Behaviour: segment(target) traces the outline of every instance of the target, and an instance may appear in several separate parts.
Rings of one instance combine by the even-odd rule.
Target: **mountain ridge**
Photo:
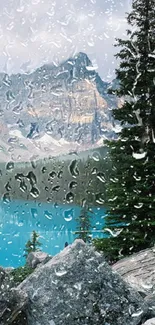
[[[62,139],[79,150],[88,149],[92,147],[98,146],[98,143],[102,143],[102,138],[109,138],[114,136],[113,125],[113,120],[111,112],[112,108],[118,106],[117,99],[112,95],[108,94],[109,83],[103,81],[95,70],[87,54],[81,52],[62,62],[57,66],[53,64],[46,64],[38,68],[29,74],[15,74],[10,76],[6,74],[0,74],[0,108],[1,124],[3,124],[3,128],[0,127],[1,139],[12,147],[12,151],[17,149],[23,151],[19,147],[19,140],[17,135],[10,141],[10,130],[20,130],[24,140],[29,139],[36,146],[36,138],[40,138],[46,133],[51,136],[51,143],[52,145],[52,138],[58,141]],[[39,149],[46,154],[50,154],[45,149]],[[26,145],[29,147],[29,140]]]

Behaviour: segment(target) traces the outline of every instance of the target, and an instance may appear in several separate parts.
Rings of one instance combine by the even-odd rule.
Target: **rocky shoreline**
[[[155,260],[155,249],[149,249],[138,253],[128,258],[121,260],[111,267],[106,262],[103,255],[95,251],[95,249],[86,244],[81,240],[75,240],[75,242],[67,247],[57,255],[53,257],[41,252],[32,253],[28,257],[27,264],[34,271],[29,275],[19,284],[15,282],[12,276],[12,270],[0,268],[0,325],[88,325],[155,325],[155,296],[154,292],[155,282],[155,274],[154,270]]]

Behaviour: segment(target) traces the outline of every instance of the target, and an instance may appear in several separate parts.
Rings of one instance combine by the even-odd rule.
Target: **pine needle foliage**
[[[35,231],[33,231],[31,237],[31,239],[27,241],[27,242],[25,246],[24,253],[25,251],[24,256],[25,257],[27,258],[28,254],[32,252],[38,251],[40,250],[39,248],[42,244],[39,242],[38,237],[39,239],[39,234]]]
[[[117,39],[116,45],[121,49],[116,56],[120,62],[119,67],[116,71],[116,81],[117,87],[111,90],[111,92],[124,100],[122,108],[113,110],[113,115],[116,121],[119,122],[122,128],[118,135],[118,139],[114,141],[107,141],[110,153],[113,168],[107,191],[109,211],[105,220],[105,224],[106,232],[110,237],[110,241],[102,239],[96,241],[96,247],[101,250],[108,251],[112,259],[116,260],[122,257],[146,248],[153,246],[155,243],[155,0],[133,0],[131,13],[127,17],[128,27],[126,39]]]

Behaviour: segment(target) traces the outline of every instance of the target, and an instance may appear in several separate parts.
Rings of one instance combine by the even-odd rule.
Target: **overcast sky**
[[[111,80],[114,75],[114,68],[117,66],[113,56],[115,50],[113,46],[116,37],[123,37],[126,27],[125,12],[130,11],[131,0],[0,0],[0,70],[10,73],[22,72],[26,70],[31,70],[45,63],[56,62],[63,60],[80,51],[87,53],[95,66],[98,66],[98,72],[104,80]]]

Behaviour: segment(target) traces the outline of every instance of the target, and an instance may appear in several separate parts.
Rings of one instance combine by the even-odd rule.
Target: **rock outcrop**
[[[127,258],[125,258],[119,261],[115,264],[113,265],[112,269],[120,274],[126,282],[143,295],[146,296],[154,293],[155,287],[155,247],[152,248],[148,249],[147,249],[134,254]]]
[[[29,254],[28,255],[26,262],[27,266],[31,268],[35,268],[39,265],[47,263],[47,262],[53,257],[44,252],[39,251],[37,252],[32,252]]]
[[[36,269],[31,275],[18,286],[17,290],[24,292],[28,297],[29,301],[26,313],[28,322],[28,325],[79,325],[99,325],[103,324],[118,325],[139,325],[141,321],[147,312],[147,307],[142,297],[134,290],[128,286],[118,274],[112,271],[110,266],[105,261],[103,255],[99,254],[91,247],[87,245],[81,240],[76,240],[73,244],[68,246],[62,252],[55,256],[45,264]]]

